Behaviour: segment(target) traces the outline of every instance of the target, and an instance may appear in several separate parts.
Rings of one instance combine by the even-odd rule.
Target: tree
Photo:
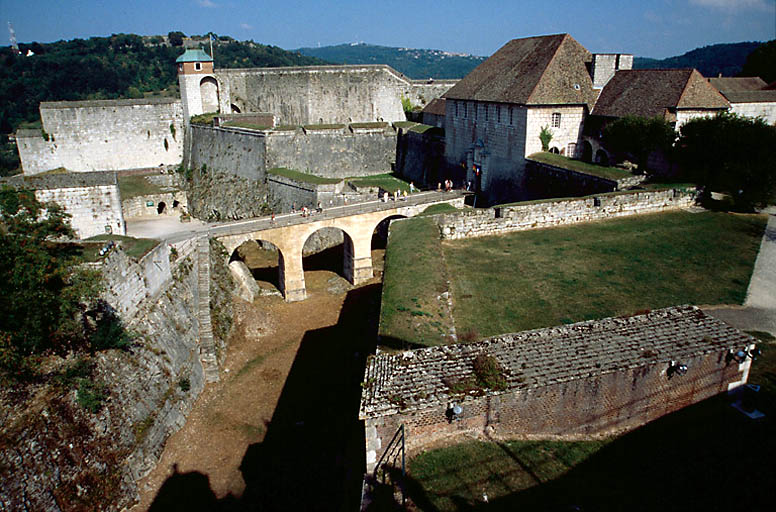
[[[178,47],[183,45],[183,39],[186,35],[182,32],[178,31],[172,31],[168,33],[168,38],[170,45],[174,47]]]
[[[764,206],[776,200],[776,127],[767,125],[762,119],[744,118],[728,112],[712,118],[698,118],[685,123],[680,129],[681,134],[678,144],[678,154],[685,176],[704,188],[707,194],[712,191],[728,193],[738,209],[745,210]]]
[[[745,62],[741,72],[739,76],[758,76],[769,84],[776,81],[776,39],[768,42],[762,45],[750,53]]]
[[[541,142],[542,151],[549,151],[549,145],[552,140],[553,136],[551,131],[548,126],[543,126],[540,131],[539,138]]]
[[[54,203],[40,204],[31,191],[17,191],[6,186],[0,192],[0,312],[0,363],[6,370],[19,371],[18,365],[29,356],[50,351],[63,353],[88,341],[84,313],[88,308],[88,303],[99,295],[100,287],[99,273],[79,266],[83,260],[74,244],[63,243],[63,238],[72,238],[73,232],[68,222],[68,215]]]
[[[669,151],[676,137],[675,131],[667,121],[658,117],[650,118],[635,116],[625,116],[607,124],[603,130],[603,144],[613,152],[628,155],[635,159],[640,171],[646,172],[649,155],[655,151]]]

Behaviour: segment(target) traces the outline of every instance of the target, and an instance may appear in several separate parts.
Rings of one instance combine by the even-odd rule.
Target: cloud
[[[215,8],[219,5],[215,3],[211,0],[197,0],[197,2],[201,7],[210,8]]]
[[[772,7],[773,2],[770,0],[690,0],[690,3],[701,6],[718,9],[731,10],[729,11],[738,10],[754,9],[759,10],[766,10]]]
[[[253,26],[249,24],[245,23],[240,23],[240,27],[243,29],[248,30],[253,29]]]

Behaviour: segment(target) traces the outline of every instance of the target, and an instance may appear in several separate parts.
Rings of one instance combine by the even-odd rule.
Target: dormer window
[[[551,125],[555,128],[559,128],[560,127],[561,119],[561,113],[555,112],[556,113],[552,113],[552,121]]]
[[[200,70],[202,69],[202,66],[200,62],[196,62],[195,65],[195,70],[199,71]]]

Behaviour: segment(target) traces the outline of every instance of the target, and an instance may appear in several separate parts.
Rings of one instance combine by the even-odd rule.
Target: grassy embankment
[[[631,177],[632,173],[627,170],[615,167],[605,166],[584,162],[580,160],[571,159],[561,155],[548,152],[538,152],[527,157],[528,159],[547,164],[603,178],[614,180]]]
[[[99,251],[105,244],[103,243],[109,241],[114,241],[121,246],[122,250],[132,259],[139,260],[159,244],[159,240],[142,238],[136,238],[120,235],[107,234],[105,235],[98,235],[84,240],[83,249],[83,254],[86,261],[91,262],[100,260]]]
[[[434,303],[449,275],[453,304],[453,315],[458,336],[466,341],[504,333],[619,315],[684,303],[701,304],[740,304],[744,299],[765,224],[764,216],[705,212],[696,214],[679,211],[458,241],[439,241],[437,227],[429,225],[423,230],[411,226],[415,222],[434,223],[429,219],[398,224],[392,234],[387,252],[380,334],[387,339],[402,340],[406,346],[437,345],[449,341],[440,334],[449,331],[451,318],[438,317]],[[430,336],[429,330],[419,328],[419,318],[441,321],[436,338]]]
[[[146,179],[147,175],[129,175],[118,177],[118,185],[122,201],[136,197],[148,195],[162,194],[171,190],[169,187],[162,187]]]
[[[489,501],[488,510],[526,510],[667,511],[688,509],[699,510],[770,510],[773,505],[773,484],[776,480],[776,467],[769,456],[776,451],[776,438],[772,434],[776,424],[776,343],[768,334],[752,333],[761,336],[763,355],[753,362],[749,382],[761,385],[755,404],[767,417],[752,421],[730,406],[727,395],[720,395],[662,418],[618,438],[588,442],[524,441],[488,442],[473,441],[420,454],[409,462],[409,495],[416,506],[423,510],[454,511],[484,505],[482,495],[487,494]]]

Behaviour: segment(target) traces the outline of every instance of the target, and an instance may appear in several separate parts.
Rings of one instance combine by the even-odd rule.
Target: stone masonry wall
[[[561,197],[575,197],[612,192],[625,189],[639,185],[646,179],[646,175],[635,175],[616,180],[604,178],[567,169],[527,159],[525,188],[529,196],[534,199]]]
[[[606,219],[635,214],[658,212],[692,205],[695,198],[694,192],[672,189],[666,190],[625,192],[573,199],[564,199],[555,201],[533,202],[491,208],[484,210],[475,210],[454,214],[441,215],[439,221],[442,239],[463,239],[473,237],[495,235],[517,231]]]
[[[408,181],[413,181],[416,186],[426,185],[433,186],[448,177],[447,164],[444,158],[445,146],[444,137],[437,135],[431,135],[400,129],[397,140],[396,161],[395,169],[398,174]]]
[[[755,102],[751,103],[731,103],[731,111],[738,115],[751,118],[761,117],[768,125],[772,125],[776,124],[776,102]]]
[[[612,435],[626,431],[697,402],[728,390],[728,385],[740,379],[742,368],[737,364],[725,364],[723,352],[687,359],[686,364],[692,369],[692,374],[668,379],[662,366],[650,365],[584,379],[552,384],[532,389],[495,394],[489,393],[478,398],[467,398],[463,405],[463,412],[459,421],[448,422],[446,404],[421,410],[401,413],[382,417],[366,419],[367,439],[371,435],[378,455],[383,444],[388,442],[402,423],[406,428],[408,449],[414,451],[423,446],[445,438],[454,438],[466,433],[487,433],[492,436],[525,439],[579,440]]]
[[[42,102],[39,108],[43,127],[48,139],[38,130],[21,130],[17,135],[17,144],[24,174],[35,174],[60,167],[76,172],[131,169],[178,165],[182,160],[183,118],[181,102],[177,99],[165,98],[161,99],[60,102]]]
[[[140,196],[122,201],[122,208],[124,219],[127,220],[140,218],[157,217],[161,215],[179,215],[187,210],[187,198],[184,191],[164,193]],[[164,210],[160,213],[158,211],[159,204],[163,202],[165,206]]]

